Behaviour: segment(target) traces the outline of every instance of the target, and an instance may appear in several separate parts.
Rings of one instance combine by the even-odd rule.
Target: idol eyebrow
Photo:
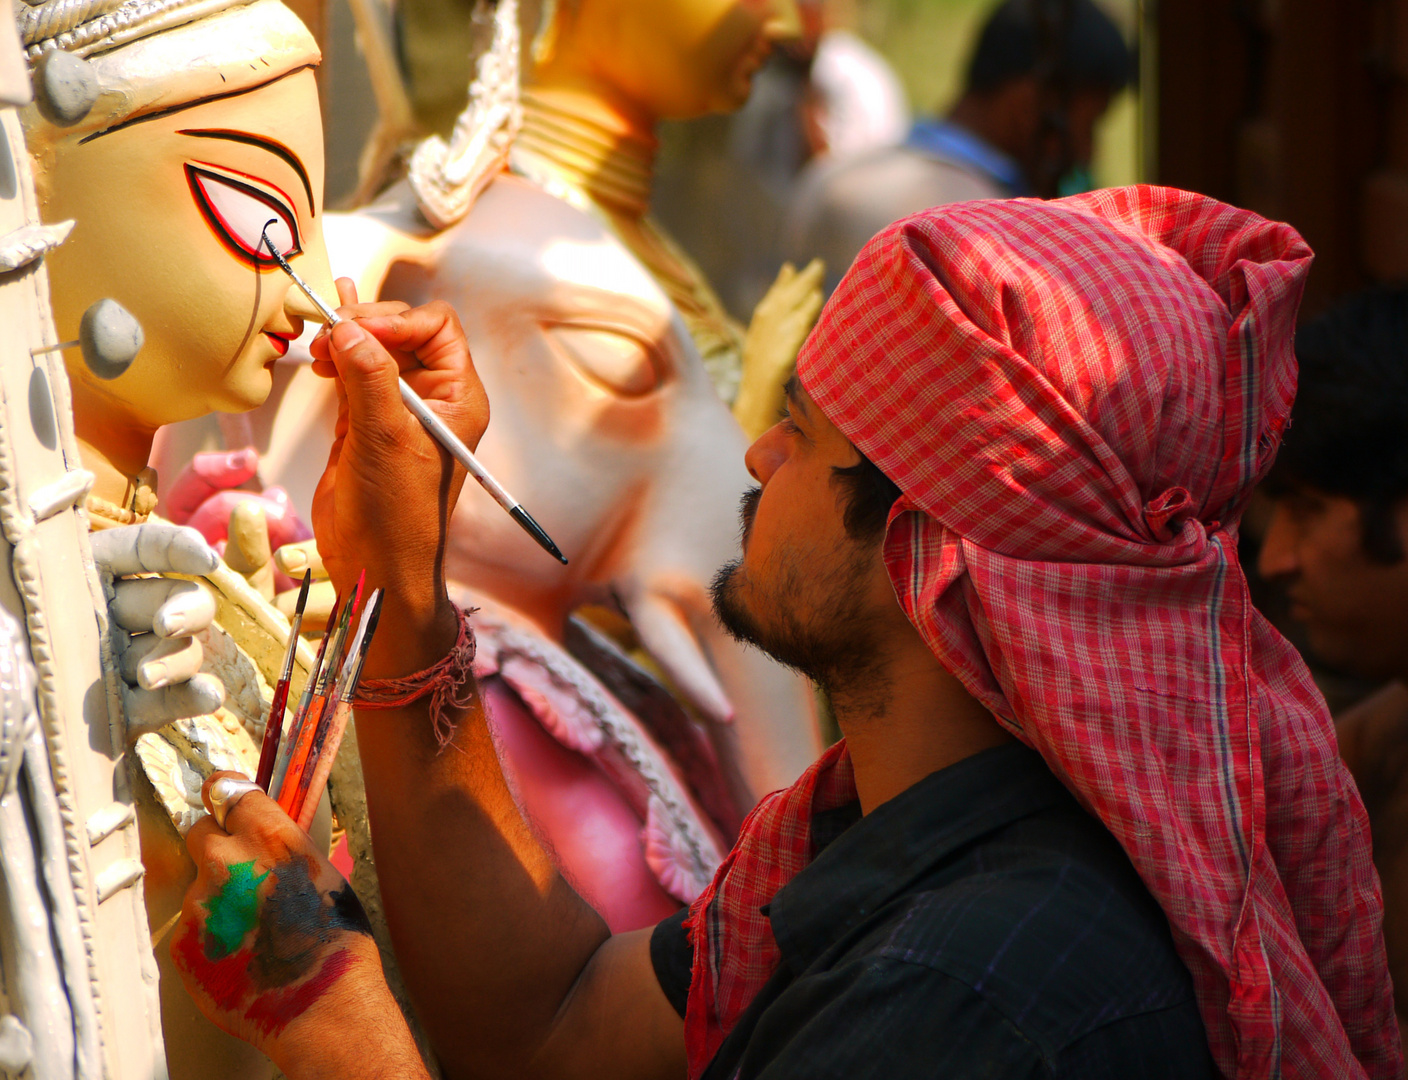
[[[300,159],[289,147],[270,138],[236,130],[224,129],[183,129],[177,133],[195,138],[218,139],[261,148],[280,158],[296,172],[304,188],[311,216],[317,215],[310,179]]]

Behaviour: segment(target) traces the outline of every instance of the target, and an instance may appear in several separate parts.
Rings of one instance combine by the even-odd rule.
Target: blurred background
[[[1408,0],[1095,0],[1133,52],[1132,83],[1113,96],[1094,128],[1093,152],[1080,187],[1154,182],[1194,190],[1293,224],[1317,253],[1301,312],[1302,322],[1367,285],[1408,281]],[[786,256],[802,263],[814,253],[789,247],[786,224],[806,175],[822,159],[904,141],[914,121],[941,120],[961,97],[975,41],[997,0],[800,0],[806,33],[800,45],[779,49],[757,75],[749,104],[738,113],[663,124],[654,186],[653,215],[698,264],[735,320],[745,325]],[[289,0],[326,46],[320,77],[328,134],[328,205],[354,206],[375,191],[357,177],[375,133],[404,147],[427,132],[447,132],[464,102],[474,48],[482,46],[486,19],[474,0]],[[1333,707],[1358,698],[1368,684],[1316,671]],[[1299,636],[1276,592],[1252,581],[1257,602],[1289,636]],[[1254,507],[1246,527],[1243,565],[1252,570],[1263,519]],[[528,28],[544,0],[522,0]],[[829,284],[845,269],[830,266]]]
[[[1408,0],[1097,0],[1137,51],[1139,82],[1115,98],[1099,123],[1091,177],[1097,187],[1144,181],[1189,188],[1290,222],[1302,232],[1317,254],[1303,314],[1313,317],[1336,297],[1372,282],[1408,279],[1408,111],[1404,101],[1408,68]],[[375,59],[356,30],[352,7],[383,26],[382,38],[409,90],[410,134],[447,130],[461,105],[471,70],[473,0],[400,0],[400,13],[384,0],[289,0],[325,43],[324,96],[329,145],[328,202],[346,204],[357,188],[357,165],[378,112],[366,70]],[[730,205],[735,159],[783,64],[777,56],[759,77],[753,100],[742,113],[664,125],[655,211],[716,284],[733,314],[744,322],[763,289],[756,281],[734,279],[738,232],[756,246],[756,233],[776,226],[756,219],[758,207]],[[957,99],[976,32],[995,5],[991,0],[815,0],[823,30],[848,32],[889,64],[911,117],[940,116]],[[408,16],[436,27],[435,53],[407,49],[400,25]],[[733,225],[718,214],[724,205],[736,213]]]

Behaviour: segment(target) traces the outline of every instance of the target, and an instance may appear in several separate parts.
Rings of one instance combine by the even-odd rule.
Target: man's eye
[[[188,163],[185,167],[190,188],[198,207],[220,239],[239,259],[261,266],[271,266],[276,263],[262,239],[266,226],[268,239],[286,260],[302,251],[296,216],[287,203],[253,185],[226,174]]]

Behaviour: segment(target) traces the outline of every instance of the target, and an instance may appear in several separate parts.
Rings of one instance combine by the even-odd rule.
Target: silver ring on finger
[[[251,791],[261,790],[258,784],[249,780],[230,777],[223,777],[212,785],[209,791],[212,815],[221,829],[225,829],[228,813],[238,801]]]

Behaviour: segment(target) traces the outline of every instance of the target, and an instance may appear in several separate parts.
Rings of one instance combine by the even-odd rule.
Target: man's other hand
[[[221,772],[206,780],[201,793],[208,810],[222,803],[224,828],[211,815],[190,829],[185,841],[199,873],[187,893],[172,945],[172,956],[187,988],[203,1012],[218,1027],[250,1042],[270,1057],[291,1077],[396,1075],[414,1078],[425,1075],[406,1026],[386,987],[368,921],[352,889],[275,803],[236,773]],[[357,1069],[341,1065],[348,1060],[359,1061]]]
[[[351,281],[339,279],[342,322],[313,341],[314,371],[337,379],[339,413],[329,462],[313,499],[313,524],[318,546],[333,581],[344,595],[365,567],[368,587],[386,587],[388,601],[367,669],[369,675],[402,675],[439,660],[452,645],[458,629],[443,580],[443,556],[450,517],[466,474],[408,410],[399,395],[399,374],[470,448],[475,448],[489,421],[489,403],[471,361],[465,336],[454,310],[442,301],[416,308],[395,302],[359,304]],[[387,642],[400,641],[393,657]]]

